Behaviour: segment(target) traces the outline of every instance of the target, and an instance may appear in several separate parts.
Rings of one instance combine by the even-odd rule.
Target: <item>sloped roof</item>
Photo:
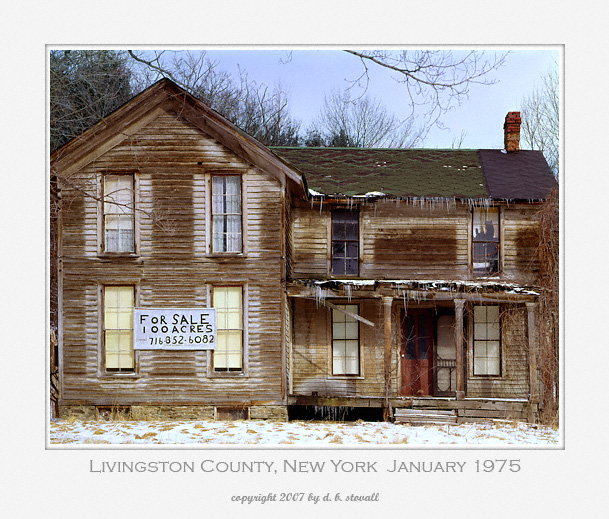
[[[273,153],[265,146],[241,130],[228,120],[177,85],[165,77],[149,87],[96,124],[51,154],[51,168],[55,175],[68,176],[132,135],[142,126],[154,118],[162,111],[176,114],[190,122],[196,127],[222,144],[246,161],[281,180],[288,179],[300,194],[306,195],[306,184],[300,172],[291,165],[286,164],[282,158]]]
[[[556,184],[553,176],[541,152],[524,150],[508,154],[496,150],[388,149],[275,147],[271,150],[304,173],[309,189],[327,196],[352,196],[379,193],[393,197],[442,197],[510,199],[543,199]]]

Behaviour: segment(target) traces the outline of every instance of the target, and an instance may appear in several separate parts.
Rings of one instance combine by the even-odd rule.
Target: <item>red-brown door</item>
[[[433,310],[408,310],[403,320],[403,331],[401,351],[401,394],[407,396],[433,395]]]

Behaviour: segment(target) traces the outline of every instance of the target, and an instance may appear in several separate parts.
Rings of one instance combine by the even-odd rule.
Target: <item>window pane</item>
[[[106,330],[106,351],[109,352],[115,353],[119,351],[120,337],[120,332],[117,330]]]
[[[487,326],[485,322],[479,322],[481,323],[476,322],[474,326],[474,339],[477,340],[486,340],[487,338]]]
[[[357,223],[351,223],[345,225],[345,238],[348,240],[358,240],[358,227]]]
[[[489,358],[498,359],[500,355],[500,349],[499,342],[497,341],[487,341],[486,346],[486,354],[487,358]]]
[[[359,373],[359,368],[357,358],[347,358],[345,361],[345,374],[354,375],[358,375]]]
[[[488,359],[487,362],[487,373],[485,374],[492,375],[499,375],[500,373],[500,363],[498,358],[496,359]]]
[[[486,374],[486,360],[484,359],[474,359],[474,374],[477,375],[482,375]]]
[[[349,339],[353,339],[357,340],[359,335],[359,323],[355,320],[351,321],[353,322],[347,322],[345,325],[345,337]]]
[[[487,332],[487,339],[492,340],[499,340],[500,338],[500,328],[499,323],[500,322],[497,321],[487,324],[486,330]]]
[[[336,339],[345,339],[346,337],[345,323],[333,323],[333,338]]]
[[[486,320],[490,323],[499,321],[499,306],[487,306],[486,309],[487,316]]]
[[[474,309],[474,322],[477,323],[481,323],[486,322],[486,307],[484,306],[475,306]]]

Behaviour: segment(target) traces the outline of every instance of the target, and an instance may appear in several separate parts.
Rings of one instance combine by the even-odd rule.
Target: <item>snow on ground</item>
[[[558,430],[536,425],[513,422],[490,422],[473,424],[416,426],[381,422],[363,422],[295,421],[287,422],[241,421],[82,421],[69,420],[51,420],[49,430],[49,444],[210,444],[243,445],[259,444],[274,445],[289,444],[306,445],[348,445],[377,444],[426,445],[482,445],[487,446],[522,445],[557,446],[560,441]]]

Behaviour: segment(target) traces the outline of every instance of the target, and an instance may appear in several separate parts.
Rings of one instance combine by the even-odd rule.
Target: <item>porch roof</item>
[[[535,301],[540,294],[536,287],[496,280],[471,281],[467,280],[385,280],[363,279],[296,279],[288,284],[288,295],[294,297],[305,297],[321,300],[331,298],[369,298],[392,297],[399,299],[422,301],[463,299],[472,301],[487,302],[524,302]]]

